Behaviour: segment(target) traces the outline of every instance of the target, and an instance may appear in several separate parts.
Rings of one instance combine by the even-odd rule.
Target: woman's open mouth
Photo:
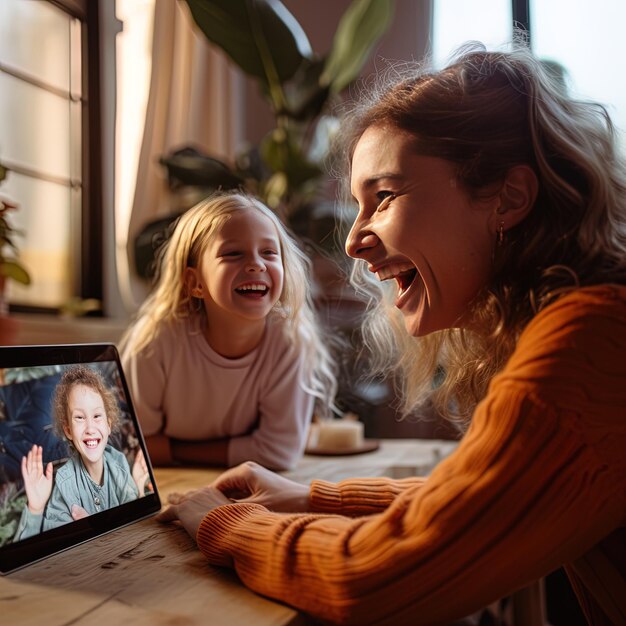
[[[89,449],[93,449],[97,448],[100,442],[100,439],[97,439],[92,438],[88,439],[84,439],[83,442],[86,448]]]
[[[417,275],[417,271],[415,267],[411,269],[403,272],[395,277],[399,287],[398,297],[401,297],[410,287],[413,283]]]
[[[417,269],[412,263],[405,262],[401,263],[393,263],[375,270],[379,281],[384,281],[392,279],[396,280],[398,287],[398,292],[397,296],[399,300],[409,289],[413,283],[417,275]]]

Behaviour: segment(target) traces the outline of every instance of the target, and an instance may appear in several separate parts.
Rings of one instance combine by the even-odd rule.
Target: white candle
[[[364,425],[362,422],[353,420],[339,420],[331,419],[319,423],[317,430],[317,446],[321,449],[343,451],[358,448],[363,444]]]

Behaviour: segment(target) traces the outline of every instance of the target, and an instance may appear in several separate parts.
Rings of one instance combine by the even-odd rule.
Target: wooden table
[[[211,567],[197,549],[193,540],[178,525],[163,525],[152,519],[147,519],[52,557],[0,579],[0,624],[10,626],[40,625],[53,626],[70,625],[182,625],[210,624],[214,626],[240,624],[263,626],[302,625],[307,623],[306,618],[293,609],[255,594],[243,586],[233,572]],[[358,455],[327,457],[305,455],[295,470],[284,474],[307,485],[312,478],[338,480],[353,476],[383,476],[400,477],[423,474],[454,449],[454,442],[434,440],[384,440],[377,451]],[[161,468],[154,471],[162,502],[174,491],[185,491],[209,483],[219,474],[218,470]]]

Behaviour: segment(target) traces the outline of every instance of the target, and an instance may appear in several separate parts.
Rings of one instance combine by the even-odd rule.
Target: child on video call
[[[160,278],[122,342],[122,361],[152,461],[156,464],[191,463],[232,466],[249,459],[278,470],[292,467],[302,454],[316,397],[324,410],[332,403],[336,387],[331,356],[322,341],[310,297],[311,287],[307,276],[308,260],[276,216],[259,201],[242,193],[217,193],[183,213],[162,253]]]
[[[125,455],[108,444],[109,435],[119,426],[120,418],[118,406],[114,395],[97,372],[85,366],[75,366],[66,371],[55,389],[53,401],[53,415],[55,430],[67,439],[74,453],[53,477],[52,463],[48,463],[44,473],[42,447],[35,445],[22,460],[21,468],[27,499],[14,540],[21,540],[44,531],[133,500],[144,492],[149,475],[142,451],[138,451],[131,471]]]

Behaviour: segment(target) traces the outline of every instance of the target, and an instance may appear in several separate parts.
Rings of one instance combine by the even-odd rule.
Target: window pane
[[[626,2],[622,0],[595,0],[592,4],[585,0],[553,0],[549,2],[534,0],[531,4],[532,49],[538,56],[556,61],[565,67],[568,87],[575,96],[598,101],[606,105],[616,125],[621,129],[623,142],[626,128],[626,83],[623,78],[624,62],[623,28],[626,21]]]
[[[471,40],[481,41],[488,49],[500,48],[511,41],[512,33],[512,16],[510,0],[473,0],[469,2],[465,0],[433,0],[433,61],[436,66],[440,67],[446,64],[448,57],[461,45]]]
[[[68,91],[70,86],[70,56],[69,33],[71,17],[47,2],[28,0],[1,0],[0,5],[0,59],[3,64],[17,69],[54,87]]]
[[[67,178],[71,177],[70,164],[70,101],[66,99],[8,75],[0,73],[0,132],[2,138],[0,158],[4,161],[33,169],[45,175]]]
[[[24,236],[15,236],[20,253],[19,258],[31,275],[32,283],[26,287],[12,281],[7,281],[7,296],[12,303],[55,308],[66,302],[71,295],[71,271],[72,259],[70,238],[72,213],[71,208],[73,202],[80,202],[80,191],[66,186],[22,176],[11,170],[2,187],[2,193],[12,198],[19,199],[19,209],[10,216],[12,225],[23,232]]]
[[[29,0],[0,0],[0,161],[9,168],[9,175],[0,188],[0,193],[18,204],[19,210],[10,216],[11,223],[24,233],[15,237],[20,259],[31,275],[32,284],[26,287],[11,281],[7,281],[7,296],[12,305],[56,308],[63,304],[78,291],[76,276],[80,275],[81,155],[81,119],[80,80],[81,28],[80,21],[70,16],[50,2]]]

